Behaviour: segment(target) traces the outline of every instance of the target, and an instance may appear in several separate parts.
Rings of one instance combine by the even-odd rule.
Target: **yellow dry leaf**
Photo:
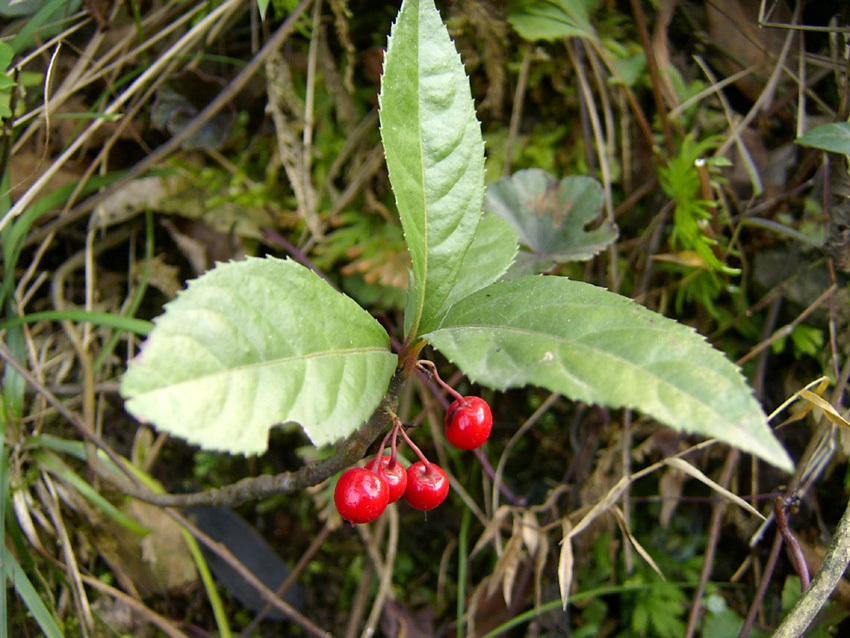
[[[622,532],[627,538],[638,553],[662,579],[666,581],[666,579],[658,566],[646,550],[631,533],[626,524],[625,516],[619,507],[615,507],[611,510],[614,515]]]
[[[715,482],[694,466],[678,457],[666,459],[666,464],[679,470],[702,482],[718,493],[724,498],[730,501],[749,512],[760,519],[765,521],[765,517],[762,514],[743,499]]]

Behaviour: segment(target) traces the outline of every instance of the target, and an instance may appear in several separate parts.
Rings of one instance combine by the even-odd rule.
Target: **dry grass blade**
[[[487,592],[488,597],[494,593],[497,587],[501,584],[505,602],[510,605],[513,587],[522,552],[522,532],[519,526],[515,524],[512,535],[506,544],[503,552],[493,570]]]
[[[631,483],[630,477],[622,477],[618,481],[599,502],[594,505],[569,532],[570,537],[574,536],[582,531],[586,528],[601,515],[613,506],[620,498],[628,488]]]
[[[622,532],[628,539],[630,543],[638,553],[650,566],[659,576],[663,580],[667,581],[664,575],[653,558],[634,536],[628,528],[624,514],[619,507],[613,507],[612,512]]]
[[[534,562],[535,601],[535,607],[539,609],[542,603],[543,587],[543,577],[545,568],[548,558],[550,542],[547,534],[541,534],[539,540],[539,545],[536,552]]]
[[[241,5],[241,0],[227,0],[207,15],[165,53],[160,56],[124,91],[101,112],[101,116],[115,115],[133,97],[144,91],[148,83],[160,75],[168,62],[181,55],[198,42],[222,19]],[[109,118],[102,117],[93,121],[83,134],[74,139],[14,204],[0,221],[0,229],[20,215],[37,198],[63,165],[90,140],[92,136]]]
[[[512,510],[511,506],[501,505],[493,515],[470,553],[471,558],[476,556],[479,551],[497,535],[508,516]]]
[[[737,505],[762,520],[766,520],[762,514],[743,499],[732,492],[724,488],[691,464],[680,458],[670,458],[665,461],[666,464],[681,471],[702,482],[724,498]]]
[[[399,522],[398,509],[395,504],[391,504],[387,511],[389,532],[386,547],[386,557],[380,572],[379,590],[364,628],[361,634],[361,638],[367,638],[375,635],[378,622],[383,612],[386,601],[394,598],[392,591],[392,578],[398,546],[399,532]]]
[[[571,524],[567,518],[562,519],[562,531],[563,537],[561,541],[561,547],[558,565],[558,580],[562,603],[562,609],[566,610],[573,577],[574,563],[573,549],[571,539],[574,533]]]
[[[74,549],[75,545],[72,541],[61,512],[59,491],[61,487],[56,486],[47,474],[43,474],[38,485],[41,501],[47,509],[53,525],[57,533],[57,540],[62,550],[64,559],[66,577],[78,615],[82,635],[87,638],[93,634],[95,624],[91,608],[86,591],[83,585],[77,558]]]

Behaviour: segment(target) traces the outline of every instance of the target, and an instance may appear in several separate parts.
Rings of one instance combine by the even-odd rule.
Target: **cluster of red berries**
[[[435,508],[445,500],[449,491],[449,481],[445,472],[437,465],[429,461],[407,435],[398,417],[394,417],[394,425],[381,444],[382,452],[391,439],[391,456],[380,454],[364,467],[353,467],[344,472],[337,483],[334,494],[336,508],[344,519],[352,523],[365,523],[373,521],[381,515],[389,503],[395,502],[403,496],[408,504],[416,509],[427,511]],[[433,364],[426,360],[418,363],[420,368],[429,367],[437,381],[456,398],[445,415],[446,436],[450,443],[459,449],[470,450],[481,446],[489,437],[492,427],[492,415],[488,404],[479,397],[463,397],[440,379]],[[396,456],[397,438],[399,433],[420,459],[405,470]]]

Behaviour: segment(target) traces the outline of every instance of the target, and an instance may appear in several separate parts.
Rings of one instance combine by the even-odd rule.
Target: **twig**
[[[827,602],[829,597],[836,588],[850,561],[850,504],[848,504],[838,526],[826,556],[818,572],[811,584],[787,615],[774,634],[772,638],[790,638],[803,635],[817,614]]]
[[[773,544],[758,585],[757,590],[739,634],[739,638],[746,638],[750,632],[755,620],[768,587],[771,581],[771,577],[775,569],[783,541],[781,534],[777,532],[774,538]]]
[[[524,51],[513,100],[513,107],[510,121],[508,138],[505,147],[505,163],[502,176],[506,177],[510,176],[511,166],[512,162],[511,159],[521,123],[524,99],[529,73],[531,54],[531,47],[529,44]]]
[[[660,73],[644,16],[638,0],[630,0],[632,11],[646,58],[651,80],[652,93],[662,127],[667,153],[672,156],[674,152],[674,143],[673,134],[663,96],[661,92],[661,78]]]
[[[739,365],[745,362],[778,340],[791,334],[796,326],[800,324],[807,316],[821,305],[826,300],[834,294],[837,289],[837,285],[833,284],[825,291],[808,307],[790,323],[777,330],[771,337],[761,342],[738,361]]]
[[[688,616],[687,627],[684,638],[691,638],[695,633],[703,596],[712,572],[714,558],[717,547],[723,517],[728,503],[725,499],[719,499],[713,505],[705,553],[703,559],[703,564],[698,583],[691,600],[691,608]],[[733,472],[737,465],[740,454],[737,449],[733,449],[727,457],[718,482],[722,487],[727,488],[730,484]]]
[[[386,600],[392,596],[392,578],[396,555],[398,548],[399,517],[397,506],[392,506],[387,509],[388,517],[389,535],[386,556],[380,574],[379,589],[365,626],[361,634],[361,638],[365,638],[376,635],[376,627],[381,617]]]
[[[102,478],[111,482],[129,496],[162,507],[190,507],[202,505],[232,506],[278,494],[294,492],[318,484],[361,459],[369,447],[391,422],[389,413],[397,409],[398,398],[404,381],[403,374],[397,373],[392,379],[386,396],[367,422],[339,443],[335,453],[329,457],[290,472],[284,472],[273,476],[265,475],[246,478],[232,484],[202,492],[182,494],[156,493],[141,485],[126,461],[115,452],[95,433],[90,430],[81,418],[70,410],[23,366],[5,345],[0,342],[0,358],[6,361],[72,425],[88,440],[97,445],[130,480],[119,476],[104,466],[95,455],[92,469]]]
[[[282,598],[288,589],[294,584],[297,577],[304,569],[308,563],[315,555],[326,540],[330,533],[331,529],[330,525],[326,523],[288,575],[275,592],[278,597]],[[266,607],[246,626],[240,634],[238,638],[250,638],[257,626],[274,607],[267,603]]]
[[[223,543],[217,542],[201,531],[183,516],[175,511],[171,510],[165,510],[168,515],[188,531],[198,540],[222,559],[244,580],[256,590],[263,600],[286,614],[292,621],[297,623],[309,633],[320,638],[331,638],[329,634],[317,626],[272,591],[252,572],[240,561],[232,553]]]
[[[775,499],[774,510],[778,530],[788,547],[789,555],[800,578],[801,587],[801,591],[805,591],[810,586],[810,574],[803,554],[798,541],[791,530],[788,523],[787,513],[789,508],[788,501],[784,497],[780,496]]]

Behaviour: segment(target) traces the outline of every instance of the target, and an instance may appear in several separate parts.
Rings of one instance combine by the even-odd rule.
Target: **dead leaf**
[[[561,548],[558,566],[558,577],[559,585],[562,601],[562,609],[565,611],[567,607],[573,575],[574,558],[572,548],[571,538],[574,534],[571,524],[567,518],[562,519],[562,529],[563,537],[561,543]]]
[[[179,267],[167,263],[165,255],[159,254],[152,258],[149,262],[141,261],[136,262],[133,266],[133,273],[136,278],[140,280],[142,274],[148,267],[147,284],[155,288],[164,294],[168,299],[172,299],[176,298],[177,294],[185,285],[181,276]]]
[[[126,509],[128,514],[143,524],[151,531],[140,540],[141,556],[149,571],[155,588],[154,592],[162,593],[195,581],[196,577],[195,563],[182,534],[182,528],[159,507],[136,500],[132,500]]]
[[[808,390],[801,390],[800,397],[808,401],[822,410],[825,417],[832,423],[844,428],[850,429],[850,423],[836,411],[834,407],[818,395]]]
[[[633,535],[626,525],[625,515],[619,507],[615,507],[611,510],[621,530],[641,557],[642,557],[659,576],[663,580],[667,581],[664,575],[654,560],[648,552]]]
[[[514,532],[506,545],[502,554],[496,564],[493,571],[487,595],[491,596],[498,586],[501,584],[505,602],[510,606],[513,586],[521,556],[522,546],[522,535],[515,525]]]
[[[702,482],[726,499],[752,514],[761,520],[766,520],[762,514],[743,499],[712,480],[694,466],[680,458],[675,457],[665,460],[666,464],[679,470]]]
[[[549,540],[546,534],[539,535],[539,544],[535,555],[534,564],[535,598],[535,608],[539,609],[542,604],[543,587],[542,582],[543,573],[547,562],[549,550]]]
[[[530,510],[526,509],[522,515],[521,532],[524,544],[528,550],[530,555],[534,555],[537,551],[539,544],[541,535],[539,525],[536,517]]]
[[[496,511],[487,525],[470,553],[470,558],[472,558],[491,540],[495,537],[500,530],[502,525],[511,511],[510,506],[502,505]]]
[[[631,482],[629,477],[622,477],[608,492],[600,501],[596,503],[570,531],[570,538],[579,533],[589,526],[594,520],[609,509],[613,505],[617,502],[629,486]]]
[[[93,529],[86,534],[94,546],[108,564],[123,588],[143,598],[156,594],[164,594],[173,589],[183,586],[196,580],[195,563],[181,533],[181,527],[159,508],[139,501],[131,500],[123,507],[124,513],[145,526],[150,532],[142,537],[106,517],[88,518]]]

